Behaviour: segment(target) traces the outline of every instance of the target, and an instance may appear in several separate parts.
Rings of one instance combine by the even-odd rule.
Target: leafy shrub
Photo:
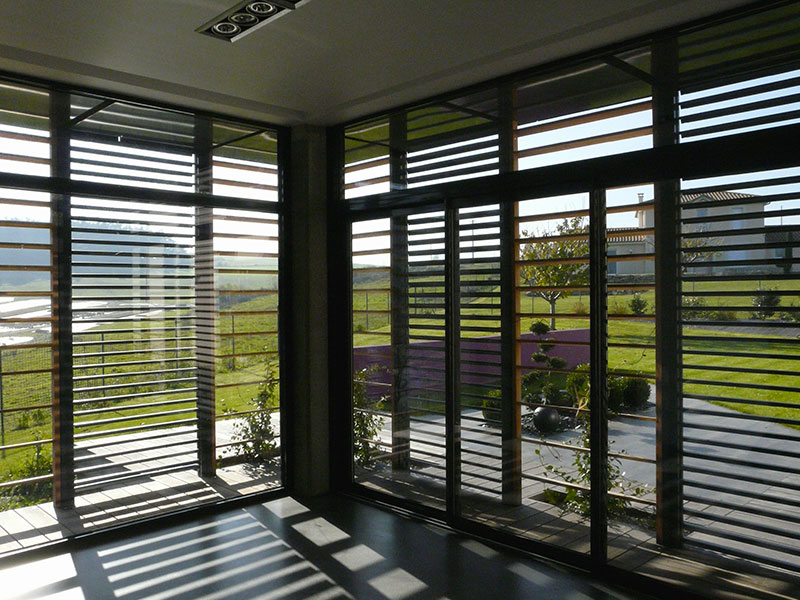
[[[259,385],[257,397],[253,398],[254,409],[235,421],[233,427],[232,440],[240,443],[233,446],[234,452],[252,462],[266,462],[276,456],[277,444],[275,440],[276,436],[272,422],[272,413],[279,401],[279,379],[276,373],[277,369],[269,361],[265,368],[265,378]],[[234,412],[229,409],[224,412]]]
[[[635,377],[625,377],[623,390],[623,403],[626,408],[634,410],[641,410],[647,403],[650,396],[650,386],[647,380]]]
[[[32,412],[32,419],[35,426],[43,425],[48,421],[46,412],[42,409],[37,409]]]
[[[590,498],[591,476],[590,428],[588,421],[577,444],[588,451],[574,453],[571,469],[543,463],[544,469],[556,478],[578,487],[567,488],[563,496],[547,489],[548,500],[561,507],[563,511],[574,512],[589,518],[591,510],[591,502]],[[618,520],[627,517],[631,506],[630,496],[640,497],[648,493],[648,487],[642,483],[638,485],[625,478],[621,461],[618,457],[609,456],[607,470],[607,491],[619,490],[624,496],[607,496],[607,512],[609,519]],[[535,453],[541,458],[541,451],[537,449]]]
[[[608,313],[610,314],[619,315],[628,314],[629,307],[619,299],[614,298],[609,304],[608,307]]]
[[[688,296],[683,298],[683,318],[687,320],[705,320],[711,316],[711,312],[707,310],[704,297]]]
[[[361,467],[370,467],[374,462],[374,453],[381,447],[376,443],[379,439],[379,434],[384,422],[383,418],[373,412],[382,408],[386,398],[381,396],[377,401],[370,398],[367,389],[368,377],[382,368],[377,365],[371,365],[361,369],[353,377],[353,425],[354,447],[354,462]]]
[[[571,396],[573,400],[573,404],[577,406],[580,399],[588,396],[589,382],[588,372],[589,366],[585,364],[580,364],[575,367],[574,371],[568,374],[565,381],[565,389]]]
[[[640,316],[646,314],[648,306],[647,301],[638,293],[633,295],[629,302],[629,306],[632,314]]]
[[[21,412],[17,418],[15,429],[18,430],[23,430],[28,429],[31,425],[31,420],[29,412]]]
[[[737,315],[735,311],[727,310],[718,310],[716,311],[710,311],[709,317],[714,320],[721,321],[737,321]]]
[[[501,390],[490,390],[487,394],[493,398],[491,399],[484,399],[482,403],[482,413],[483,417],[486,422],[498,423],[501,420],[499,411],[501,410]]]
[[[42,503],[52,499],[52,481],[49,479],[44,481],[16,485],[0,489],[0,511]],[[51,453],[45,451],[42,446],[36,445],[32,452],[28,453],[23,461],[3,474],[1,479],[5,481],[21,480],[46,475],[52,474],[52,458]]]
[[[620,412],[623,406],[626,382],[624,377],[614,376],[610,376],[608,379],[608,410],[611,412]]]
[[[581,300],[577,300],[579,301],[573,305],[572,312],[578,315],[584,315],[588,314],[588,308],[583,304]]]
[[[800,322],[800,311],[794,310],[796,311],[788,311],[782,312],[780,316],[781,320],[788,321]],[[793,303],[790,307],[796,309],[796,305]]]
[[[776,314],[776,308],[780,305],[781,297],[779,293],[772,289],[764,289],[753,297],[752,302],[752,306],[757,309],[753,314],[753,318],[762,319],[766,319]]]

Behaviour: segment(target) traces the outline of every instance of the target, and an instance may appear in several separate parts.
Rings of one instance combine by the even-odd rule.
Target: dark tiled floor
[[[543,598],[549,600],[605,600],[634,598],[576,574],[485,545],[467,537],[347,499],[330,497],[303,502],[288,497],[245,509],[237,509],[170,528],[0,569],[0,594],[5,600],[66,599],[186,600],[275,598],[284,600],[349,598],[382,600]]]
[[[280,477],[275,469],[239,464],[217,469],[216,477],[202,478],[192,469],[162,474],[117,487],[113,487],[76,496],[75,509],[55,509],[52,502],[0,512],[0,553],[13,552],[79,534],[162,513],[269,490],[280,486]]]

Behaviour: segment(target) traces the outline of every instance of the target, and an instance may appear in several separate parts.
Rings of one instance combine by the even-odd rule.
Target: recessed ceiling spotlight
[[[273,13],[277,10],[275,6],[268,2],[252,2],[247,5],[247,10],[254,15],[265,16],[269,15]]]
[[[247,13],[235,13],[229,17],[229,21],[238,25],[243,26],[248,26],[256,24],[259,21],[257,17],[251,14]]]
[[[232,36],[241,31],[241,28],[233,23],[225,21],[216,24],[211,28],[214,33],[218,35],[228,37]]]
[[[267,23],[291,11],[307,0],[279,0],[261,1],[245,0],[200,27],[195,31],[223,40],[233,42],[238,40]]]

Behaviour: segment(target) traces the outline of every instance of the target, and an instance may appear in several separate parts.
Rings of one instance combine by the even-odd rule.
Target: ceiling
[[[236,4],[237,0],[3,0],[0,4],[0,69],[184,106],[287,125],[299,123],[332,124],[656,30],[744,4],[747,0],[537,0],[304,0],[297,8],[233,44],[195,33],[195,29]]]

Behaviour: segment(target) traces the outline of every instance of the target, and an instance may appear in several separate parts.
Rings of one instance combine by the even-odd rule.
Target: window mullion
[[[52,337],[54,346],[53,361],[53,455],[54,501],[55,507],[65,509],[74,507],[74,454],[73,361],[72,307],[72,257],[71,196],[67,194],[52,194],[52,262],[51,285],[54,293],[52,305],[53,321]],[[67,180],[70,175],[70,101],[69,94],[61,91],[51,93],[50,118],[51,144],[51,172],[54,177]]]

